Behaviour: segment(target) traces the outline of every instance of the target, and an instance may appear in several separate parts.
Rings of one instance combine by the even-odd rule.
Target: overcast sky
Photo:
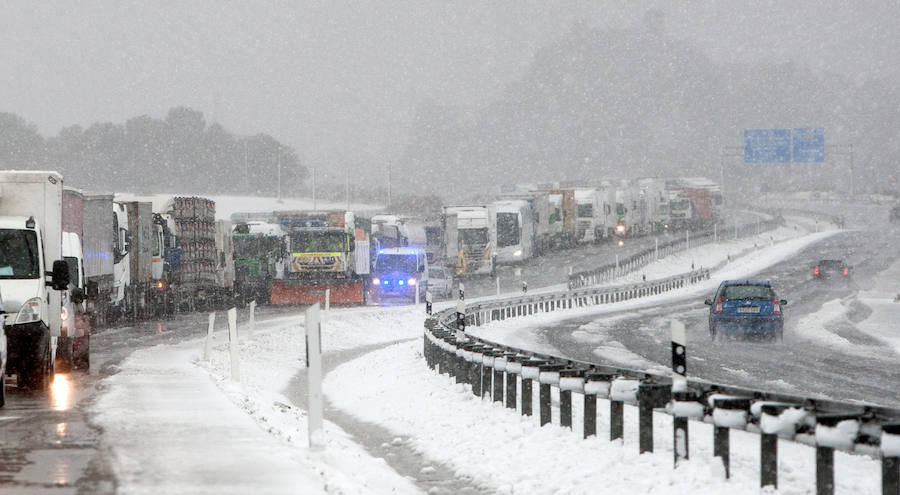
[[[469,1],[353,2],[312,1],[212,2],[115,1],[49,2],[13,1],[0,5],[0,110],[16,113],[37,124],[44,135],[56,134],[62,126],[107,121],[120,122],[139,114],[161,117],[172,106],[194,107],[238,134],[266,132],[295,147],[308,166],[341,168],[347,163],[381,171],[403,151],[415,105],[426,97],[445,104],[482,106],[522,73],[539,47],[553,40],[579,19],[590,26],[632,27],[641,23],[645,11],[653,6],[665,11],[668,32],[692,41],[717,60],[794,61],[822,70],[841,72],[859,80],[879,76],[900,77],[900,31],[896,28],[900,11],[897,0],[878,2],[796,1],[563,2]]]

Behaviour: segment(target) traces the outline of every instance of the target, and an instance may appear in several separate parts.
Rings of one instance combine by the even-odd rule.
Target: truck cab
[[[69,270],[66,262],[62,258],[62,178],[57,172],[27,171],[2,171],[0,175],[0,215],[0,292],[3,298],[2,309],[8,346],[7,373],[16,374],[19,386],[41,390],[51,385],[55,371],[56,344],[61,331],[62,294],[69,286]]]

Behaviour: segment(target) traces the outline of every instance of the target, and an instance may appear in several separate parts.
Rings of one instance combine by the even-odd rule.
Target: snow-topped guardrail
[[[713,229],[696,232],[686,231],[673,238],[656,243],[654,247],[643,250],[628,257],[614,261],[593,269],[575,272],[569,275],[568,286],[570,290],[593,286],[610,281],[629,273],[633,272],[658,260],[678,252],[714,242],[721,238],[741,238],[756,235],[774,229],[783,224],[780,219],[774,218],[745,224],[728,226],[723,224],[720,231],[717,226]]]
[[[639,452],[653,452],[653,411],[660,408],[674,417],[674,462],[689,458],[688,418],[714,425],[714,455],[720,458],[729,477],[731,428],[760,435],[760,486],[778,485],[777,439],[789,440],[815,447],[817,493],[834,493],[834,450],[881,458],[883,494],[900,494],[900,410],[853,402],[836,401],[699,381],[674,381],[671,375],[576,360],[512,347],[466,334],[457,327],[460,319],[468,326],[562,310],[612,303],[659,294],[706,280],[711,275],[706,269],[664,279],[615,287],[593,288],[495,299],[439,312],[425,320],[424,353],[428,366],[471,387],[473,395],[501,403],[528,416],[533,415],[534,387],[538,387],[540,425],[547,425],[556,416],[561,427],[572,429],[572,394],[583,396],[583,437],[596,436],[598,399],[609,402],[610,440],[624,438],[624,404],[639,407]],[[555,387],[558,403],[550,401]],[[463,317],[458,319],[457,310],[463,309]]]

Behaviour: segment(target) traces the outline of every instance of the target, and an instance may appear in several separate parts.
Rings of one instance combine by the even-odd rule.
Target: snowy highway
[[[565,356],[591,362],[610,360],[621,365],[633,367],[643,359],[645,366],[667,367],[670,358],[668,321],[673,318],[683,321],[688,331],[688,368],[690,377],[752,388],[764,388],[787,393],[816,395],[837,400],[856,400],[900,408],[900,372],[896,365],[898,356],[895,350],[856,328],[855,323],[867,317],[867,308],[855,298],[857,291],[893,261],[879,256],[897,245],[900,236],[884,232],[849,231],[829,238],[804,250],[794,258],[771,267],[752,277],[772,280],[780,297],[790,302],[785,308],[786,321],[784,343],[750,342],[744,341],[710,342],[707,323],[708,307],[703,304],[703,297],[693,297],[666,306],[572,321],[539,330],[542,339]],[[841,280],[823,281],[813,280],[810,266],[818,259],[843,259],[853,266],[853,279],[848,284]]]
[[[174,492],[239,493],[262,484],[265,493],[297,493],[292,487],[302,484],[316,494],[338,485],[344,493],[474,493],[523,490],[545,494],[572,474],[561,464],[553,481],[525,476],[511,466],[496,481],[484,475],[483,464],[497,461],[503,450],[451,455],[450,444],[462,425],[484,423],[482,436],[505,430],[486,418],[462,387],[447,388],[443,378],[430,375],[420,358],[422,309],[409,306],[333,308],[324,337],[329,451],[323,458],[306,451],[302,310],[295,308],[260,307],[257,317],[258,333],[241,335],[241,382],[232,382],[222,314],[218,315],[212,360],[204,364],[199,357],[207,314],[187,314],[168,320],[105,330],[94,337],[91,373],[62,374],[49,394],[11,390],[7,406],[0,413],[4,457],[0,458],[0,484],[6,493],[141,493],[152,487]],[[896,353],[890,346],[854,327],[871,313],[855,297],[876,285],[895,261],[873,254],[891,252],[898,234],[883,229],[810,234],[815,225],[806,220],[796,225],[756,239],[739,241],[729,250],[761,243],[771,249],[813,236],[806,246],[757,275],[773,279],[783,299],[790,299],[784,344],[709,342],[701,293],[665,303],[592,317],[561,317],[566,321],[536,325],[526,318],[504,321],[543,353],[552,350],[586,361],[606,360],[636,368],[664,370],[668,367],[668,318],[683,319],[689,330],[689,372],[691,377],[786,392],[819,394],[833,399],[860,400],[898,407]],[[810,262],[823,257],[845,258],[854,267],[854,282],[848,285],[810,282]],[[566,280],[562,265],[589,256],[575,249],[550,269],[536,263],[519,267],[520,272],[552,285]],[[703,253],[727,250],[710,244],[701,251],[662,261],[675,270],[703,257]],[[736,479],[752,477],[753,460],[735,456]],[[802,456],[791,458],[797,473],[787,478],[797,486],[805,486]],[[561,441],[541,433],[527,433],[544,450]],[[642,475],[635,470],[621,479],[623,490],[640,486]],[[585,442],[576,449],[593,449],[583,455],[616,456],[593,442]],[[444,402],[456,412],[435,423],[433,410]],[[598,473],[591,472],[571,491],[582,494]],[[466,292],[488,297],[494,288],[485,283]],[[614,246],[591,246],[583,250],[608,254]],[[170,456],[172,444],[193,452]],[[710,468],[707,461],[696,461],[696,473]],[[239,327],[247,324],[246,309],[240,311]],[[233,458],[242,458],[243,469],[234,469]],[[690,480],[678,480],[672,486],[690,487]],[[632,242],[624,250],[641,248]]]

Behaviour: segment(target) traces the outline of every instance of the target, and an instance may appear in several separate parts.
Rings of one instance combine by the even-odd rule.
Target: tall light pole
[[[350,208],[350,196],[349,179],[350,175],[349,170],[349,165],[345,172],[345,190],[346,204],[346,208],[349,212]]]
[[[312,190],[313,204],[313,210],[317,210],[317,200],[316,196],[317,182],[316,184],[317,178],[317,167],[313,166],[313,186]]]
[[[392,189],[391,191],[392,183],[391,185],[392,179],[392,165],[389,161],[388,168],[388,211],[391,212],[392,199],[391,194],[392,196]]]

